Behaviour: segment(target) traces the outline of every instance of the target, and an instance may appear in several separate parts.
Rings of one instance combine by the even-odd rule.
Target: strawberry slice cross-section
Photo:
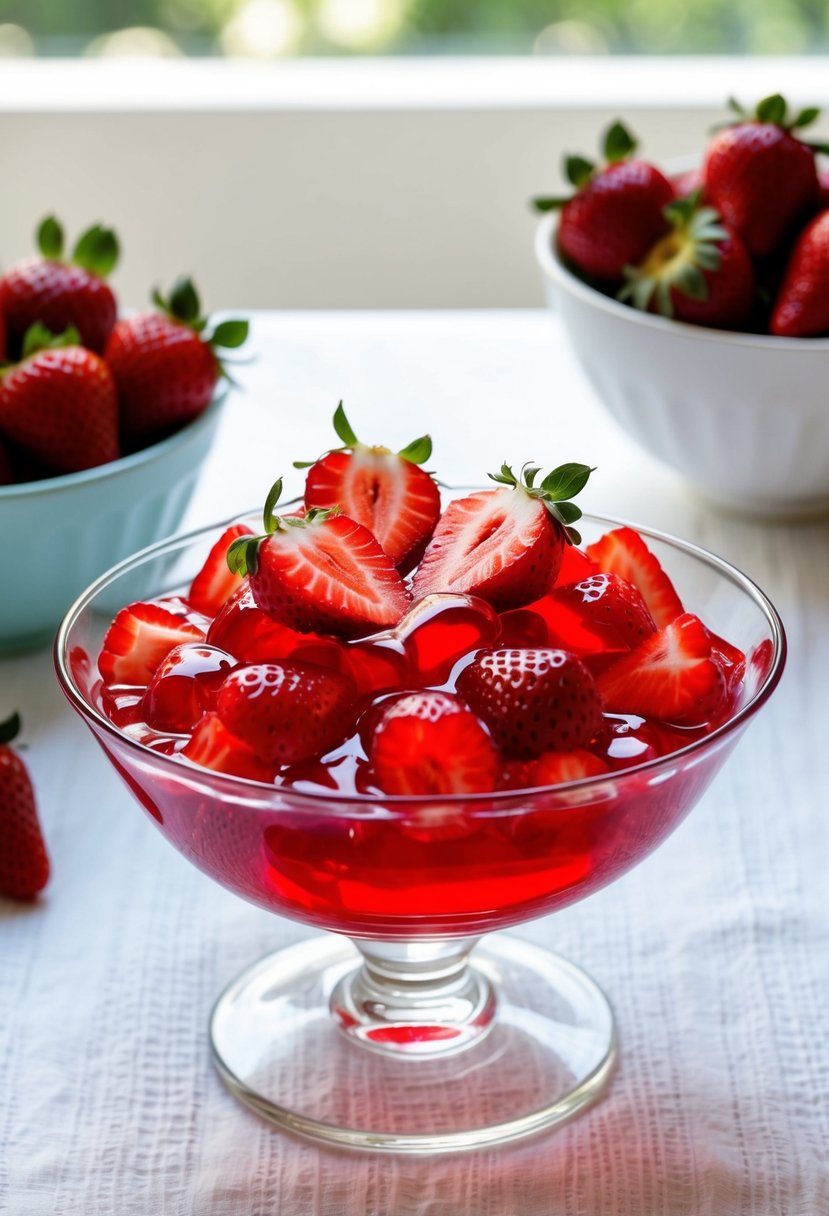
[[[184,615],[170,610],[159,604],[140,601],[127,606],[119,611],[106,633],[98,662],[100,674],[106,684],[147,687],[160,664],[174,647],[190,642],[204,641],[204,633]]]
[[[674,620],[684,612],[683,605],[670,579],[663,569],[658,560],[635,530],[625,526],[607,532],[596,542],[588,546],[586,552],[601,572],[617,575],[637,588],[657,627],[662,628]]]

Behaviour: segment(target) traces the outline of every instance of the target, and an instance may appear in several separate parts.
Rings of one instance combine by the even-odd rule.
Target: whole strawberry
[[[49,876],[49,862],[38,819],[33,787],[26,767],[18,752],[8,745],[19,733],[20,721],[18,715],[14,714],[0,725],[0,894],[22,901],[33,901],[47,883]]]
[[[580,660],[566,651],[548,648],[481,650],[457,679],[457,691],[474,713],[486,724],[504,755],[511,759],[533,759],[548,751],[557,749],[568,751],[585,747],[601,730],[603,723],[601,700],[593,678]]]
[[[813,219],[801,233],[792,251],[774,307],[770,326],[772,334],[788,337],[807,337],[829,335],[829,210],[825,210]]]
[[[701,207],[697,193],[670,203],[664,210],[672,229],[653,246],[640,264],[625,269],[626,284],[618,294],[620,300],[629,302],[636,308],[694,324],[723,329],[739,330],[748,327],[756,302],[756,280],[753,264],[741,239],[724,225],[718,212],[711,207]]]
[[[533,200],[537,210],[561,209],[557,240],[560,251],[583,273],[596,279],[614,282],[621,280],[625,266],[640,261],[668,226],[662,210],[674,197],[674,186],[659,170],[645,161],[630,159],[638,144],[623,125],[617,122],[607,130],[603,147],[606,164],[600,167],[582,157],[570,156],[565,159],[565,173],[578,192],[570,198],[548,197]]]
[[[16,357],[21,352],[24,335],[38,321],[54,333],[61,333],[71,325],[77,329],[82,344],[98,354],[102,353],[118,316],[115,296],[105,280],[114,268],[119,256],[119,245],[115,232],[98,224],[91,226],[77,241],[68,260],[64,260],[64,235],[61,225],[52,215],[42,221],[37,231],[37,241],[41,256],[24,260],[11,267],[0,280],[0,310],[5,316],[9,352]]]
[[[800,140],[794,132],[810,124],[818,117],[819,111],[811,107],[789,117],[784,97],[776,94],[759,101],[754,114],[749,114],[732,99],[729,104],[737,115],[737,122],[718,133],[708,147],[703,166],[706,200],[719,211],[725,224],[740,236],[752,256],[764,257],[774,252],[792,229],[816,204],[819,190],[815,159],[815,148]]]
[[[134,443],[142,443],[181,426],[200,414],[210,402],[219,378],[226,373],[216,350],[238,348],[247,340],[248,322],[240,320],[225,320],[211,327],[207,319],[202,317],[198,293],[189,278],[179,278],[166,301],[157,291],[152,295],[158,311],[144,312],[120,321],[113,330],[106,347],[105,358],[117,383],[123,437]]]
[[[25,334],[22,362],[0,369],[0,433],[15,442],[29,456],[42,463],[53,473],[70,473],[97,466],[119,457],[117,396],[112,375],[103,360],[80,344],[78,332],[72,327],[56,337],[38,322]]]

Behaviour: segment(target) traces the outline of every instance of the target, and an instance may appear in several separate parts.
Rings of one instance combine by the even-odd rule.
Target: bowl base
[[[219,998],[210,1020],[211,1045],[219,1074],[234,1095],[270,1122],[305,1137],[343,1147],[405,1153],[446,1153],[516,1140],[569,1120],[600,1096],[606,1087],[615,1062],[616,1040],[612,1011],[605,996],[588,975],[559,956],[506,935],[495,935],[474,951],[474,964],[497,993],[497,1009],[489,1032],[451,1055],[394,1057],[367,1049],[341,1032],[330,1013],[331,992],[361,961],[350,941],[333,935],[300,943],[271,955],[245,970]]]

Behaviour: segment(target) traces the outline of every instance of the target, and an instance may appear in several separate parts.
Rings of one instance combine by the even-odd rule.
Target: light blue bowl
[[[212,443],[226,396],[222,391],[202,415],[170,437],[128,457],[88,470],[30,483],[0,487],[0,655],[17,653],[49,643],[68,606],[98,575],[132,553],[176,531],[194,489],[200,467]]]

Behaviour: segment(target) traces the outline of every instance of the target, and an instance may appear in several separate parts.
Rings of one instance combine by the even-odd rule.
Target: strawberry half
[[[622,658],[599,677],[596,684],[607,712],[639,715],[684,726],[702,726],[716,716],[726,697],[726,681],[721,667],[712,655],[712,641],[710,635],[698,617],[686,612],[650,637],[632,653]]]
[[[325,754],[345,737],[353,723],[357,689],[350,677],[340,672],[301,662],[277,662],[239,667],[227,677],[219,692],[216,704],[217,714],[229,731],[248,745],[259,758],[276,765],[291,764]]]
[[[217,615],[241,585],[241,577],[229,569],[227,562],[227,552],[231,543],[240,537],[253,534],[251,529],[243,524],[233,524],[226,529],[212,547],[204,564],[193,580],[187,598],[193,608],[211,618]]]
[[[385,793],[403,795],[421,795],[487,792],[495,787],[498,770],[497,752],[487,732],[469,708],[457,697],[448,693],[426,690],[391,699],[369,742],[369,753],[377,783]]]
[[[114,268],[119,256],[119,244],[114,232],[97,223],[84,232],[75,245],[69,260],[64,260],[64,235],[61,225],[52,215],[42,221],[37,230],[37,241],[41,256],[24,260],[11,267],[0,280],[0,313],[4,314],[8,332],[9,350],[16,356],[21,351],[25,333],[38,321],[55,334],[73,326],[78,330],[83,345],[98,354],[102,353],[118,316],[116,299],[105,280]]]
[[[138,601],[120,610],[107,631],[98,660],[99,673],[107,684],[145,687],[149,685],[157,668],[174,647],[189,642],[204,641],[204,633],[183,615],[169,610],[157,604]]]
[[[311,465],[307,474],[304,499],[306,508],[340,508],[345,515],[369,529],[400,571],[404,574],[418,562],[440,516],[440,492],[433,478],[419,466],[431,456],[432,446],[429,436],[420,437],[396,454],[383,446],[369,446],[359,441],[350,425],[340,402],[333,418],[334,429],[345,446],[328,452]],[[295,462],[295,468],[308,468],[307,462]]]
[[[33,901],[47,883],[51,871],[38,818],[33,786],[26,766],[17,751],[8,746],[18,733],[20,722],[18,715],[14,714],[0,725],[0,894],[22,901]]]
[[[416,598],[436,592],[459,592],[479,596],[501,611],[527,604],[540,597],[556,582],[566,542],[579,543],[580,537],[570,525],[582,516],[579,507],[567,500],[582,489],[592,470],[581,463],[558,466],[535,488],[538,466],[525,465],[520,481],[509,466],[502,465],[500,473],[488,476],[501,485],[499,489],[482,491],[450,503],[440,519],[413,580],[413,592]]]
[[[319,632],[351,637],[396,624],[407,608],[411,598],[393,563],[367,528],[334,509],[311,508],[303,517],[274,515],[274,510],[282,491],[281,479],[276,482],[267,499],[264,512],[264,536],[234,540],[228,551],[227,562],[232,571],[248,576],[253,599],[271,618],[301,632]]]
[[[457,681],[457,691],[473,711],[488,727],[504,755],[511,759],[534,759],[550,749],[572,750],[584,747],[602,730],[602,704],[593,678],[580,660],[565,651],[548,648],[479,651],[472,663],[463,670]]]
[[[600,571],[617,575],[638,589],[657,627],[664,627],[684,612],[683,605],[670,580],[653,553],[649,550],[639,534],[629,527],[622,527],[606,533],[596,542],[587,547],[587,555],[596,565]]]

